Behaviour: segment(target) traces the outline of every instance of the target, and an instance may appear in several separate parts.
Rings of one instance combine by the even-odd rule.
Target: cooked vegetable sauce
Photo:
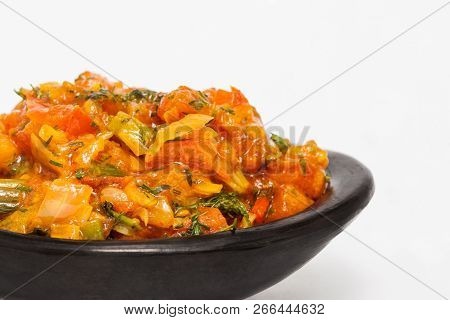
[[[313,204],[326,190],[329,179],[326,174],[328,162],[327,154],[312,141],[295,147],[278,135],[266,136],[259,114],[240,91],[234,88],[229,91],[214,89],[199,91],[182,86],[169,93],[126,87],[120,82],[113,83],[96,74],[85,72],[73,82],[45,83],[30,89],[21,89],[16,92],[22,99],[11,113],[0,115],[0,229],[21,233],[32,233],[55,238],[100,240],[109,239],[136,239],[193,236],[250,227],[297,214]]]

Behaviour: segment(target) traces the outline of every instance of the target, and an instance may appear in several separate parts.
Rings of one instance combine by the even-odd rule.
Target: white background
[[[267,122],[279,113],[443,4],[446,0],[408,1],[313,1],[128,1],[109,1],[5,1],[13,8],[127,84],[167,91],[183,84],[197,88],[236,86],[242,90]],[[445,296],[450,297],[450,211],[447,206],[450,156],[450,63],[450,5],[272,123],[283,128],[296,127],[298,135],[304,126],[311,126],[308,137],[316,140],[323,147],[348,153],[365,163],[373,172],[376,183],[376,193],[370,205],[349,228],[349,232]],[[311,262],[287,279],[254,297],[258,299],[439,299],[439,296],[347,235],[341,234]],[[0,110],[7,113],[19,99],[13,92],[14,88],[47,81],[73,80],[81,71],[90,70],[106,74],[0,4]]]

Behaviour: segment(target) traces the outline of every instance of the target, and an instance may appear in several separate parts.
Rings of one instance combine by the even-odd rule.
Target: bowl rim
[[[301,213],[265,224],[245,229],[240,229],[233,231],[226,231],[213,234],[189,237],[137,240],[101,240],[91,241],[58,239],[26,234],[16,233],[0,229],[0,247],[7,247],[25,251],[60,253],[68,255],[115,254],[127,255],[144,254],[160,255],[204,252],[230,249],[255,247],[282,240],[292,236],[289,231],[297,230],[317,220],[327,220],[322,216],[336,212],[343,216],[350,213],[338,209],[352,203],[361,209],[367,205],[374,193],[374,181],[370,170],[357,160],[340,152],[327,151],[330,161],[328,171],[331,176],[330,189],[310,207]]]

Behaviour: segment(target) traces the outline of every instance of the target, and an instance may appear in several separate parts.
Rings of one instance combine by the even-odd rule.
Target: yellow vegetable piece
[[[51,184],[41,204],[36,217],[40,217],[44,224],[49,224],[57,222],[83,222],[89,219],[92,208],[89,204],[89,199],[92,192],[92,188],[88,186],[79,184],[71,183],[71,180],[56,179]]]
[[[93,220],[91,221],[85,222],[80,228],[83,238],[89,240],[104,240],[103,227],[103,225],[100,220]]]
[[[18,153],[16,146],[14,144],[8,136],[4,134],[0,134],[0,169],[4,169],[8,168],[8,166],[14,159]]]
[[[63,131],[54,129],[54,128],[46,124],[44,124],[40,129],[39,133],[38,134],[40,138],[44,141],[48,142],[48,145],[53,144],[60,144],[67,143],[67,139],[66,135]]]
[[[230,187],[235,191],[239,193],[245,193],[248,189],[250,186],[250,184],[240,169],[234,172],[230,175],[231,179],[232,180],[227,180],[225,181],[228,185]]]
[[[170,123],[169,125],[161,129],[157,132],[155,140],[153,144],[147,152],[154,155],[159,151],[165,142],[191,134],[194,131],[202,128],[211,121],[213,117],[207,115],[199,114],[189,114],[180,120]]]
[[[24,234],[32,231],[34,227],[33,222],[34,217],[35,219],[35,214],[31,210],[24,212],[20,211],[16,211],[10,214],[4,219],[0,221],[0,230],[6,230],[10,231]]]
[[[73,160],[74,162],[80,165],[88,165],[100,152],[104,150],[105,146],[105,141],[112,137],[112,132],[105,132],[107,133],[100,134],[95,140],[87,142],[88,141],[84,142],[84,146],[77,150],[76,155]]]
[[[146,226],[148,225],[149,217],[149,213],[147,209],[145,208],[139,208],[135,213],[138,218],[143,222],[144,226]]]
[[[139,205],[143,207],[150,208],[151,208],[157,204],[158,200],[158,199],[149,193],[145,193],[137,186],[135,182],[130,182],[124,189],[125,192],[130,200]]]
[[[203,196],[208,196],[219,193],[222,190],[223,186],[222,184],[215,184],[209,181],[205,180],[198,182],[198,184],[194,184],[192,187],[197,194]]]
[[[153,132],[152,129],[140,122],[140,121],[121,111],[120,110],[112,119],[108,125],[108,129],[112,131],[115,135],[125,143],[136,156],[139,156],[146,153],[149,145],[153,136]]]
[[[174,214],[172,209],[168,202],[165,198],[159,198],[158,203],[149,211],[148,224],[158,227],[163,228],[168,228],[172,226],[174,222]]]
[[[77,240],[81,239],[80,227],[75,225],[67,224],[52,224],[50,230],[50,235],[52,238],[56,238],[67,239]]]
[[[52,170],[61,174],[64,170],[64,166],[66,165],[66,161],[63,157],[54,155],[35,134],[31,134],[31,151],[34,158],[43,165]]]

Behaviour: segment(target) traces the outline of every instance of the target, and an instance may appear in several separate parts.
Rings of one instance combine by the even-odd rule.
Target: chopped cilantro
[[[49,163],[54,166],[61,167],[62,169],[63,165],[63,164],[60,163],[53,160],[49,160]]]

